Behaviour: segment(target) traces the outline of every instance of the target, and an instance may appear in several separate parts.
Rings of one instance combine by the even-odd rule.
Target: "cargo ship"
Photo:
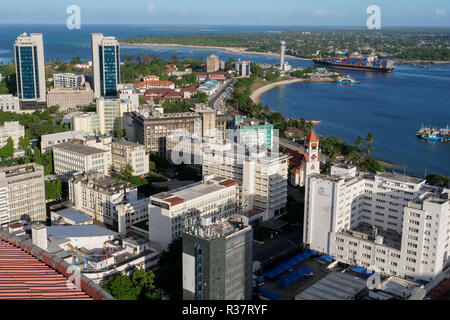
[[[434,128],[426,126],[422,126],[422,127],[416,134],[417,137],[427,140],[434,141],[449,142],[450,140],[450,131],[448,127],[439,129]]]
[[[394,68],[394,64],[393,60],[385,59],[379,59],[374,55],[365,58],[361,57],[323,58],[313,59],[314,64],[320,66],[325,66],[333,69],[338,69],[357,70],[364,71],[387,72],[391,72]]]

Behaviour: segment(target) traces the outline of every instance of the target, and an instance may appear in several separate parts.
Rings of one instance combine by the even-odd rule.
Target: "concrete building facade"
[[[356,175],[351,169],[346,175],[341,167],[333,176],[314,174],[308,177],[306,186],[305,203],[304,242],[309,243],[311,248],[335,256],[338,261],[349,264],[376,268],[381,274],[397,276],[411,280],[422,280],[429,281],[445,267],[449,260],[450,236],[448,225],[450,211],[449,190],[443,191],[425,184],[425,180],[387,173]]]
[[[155,194],[150,197],[149,212],[149,236],[150,240],[159,249],[164,250],[175,239],[183,235],[185,231],[200,224],[201,219],[209,219],[213,222],[229,217],[236,213],[237,189],[237,183],[233,180],[221,178],[215,178],[209,179],[205,178],[204,181],[166,192]]]
[[[43,166],[33,163],[16,166],[0,168],[0,225],[7,224],[11,222],[20,221],[24,216],[28,216],[31,221],[45,221],[46,217],[44,176]]]
[[[123,140],[112,143],[111,147],[112,167],[112,171],[118,173],[122,173],[127,164],[131,165],[133,171],[133,175],[139,176],[149,173],[149,157],[145,150],[145,146],[140,144],[135,143]]]
[[[206,58],[207,73],[208,72],[214,72],[218,71],[220,67],[219,60],[218,56],[217,56],[213,54]]]
[[[248,218],[241,216],[235,215],[226,220],[214,224],[204,223],[186,232],[183,236],[183,252],[182,256],[183,268],[183,300],[252,300],[253,250],[253,230],[248,224]]]
[[[6,122],[2,125],[0,125],[0,147],[2,147],[7,144],[9,137],[13,138],[14,143],[14,147],[16,150],[19,146],[19,139],[25,135],[25,131],[24,126],[23,126],[18,122],[20,121],[9,121],[11,122]]]

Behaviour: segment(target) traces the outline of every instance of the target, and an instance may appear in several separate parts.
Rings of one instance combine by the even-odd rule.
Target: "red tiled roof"
[[[169,202],[171,206],[174,206],[180,204],[184,202],[184,199],[183,199],[179,197],[172,197],[170,198],[164,199],[164,201]]]
[[[147,80],[149,81],[144,81],[137,84],[137,87],[146,87],[148,85],[174,85],[174,83],[170,81],[152,80]]]
[[[237,184],[237,182],[231,179],[227,179],[227,180],[222,181],[218,184],[225,186],[225,187],[229,187]]]
[[[290,149],[286,148],[288,149],[285,149],[284,154],[291,156],[291,160],[290,158],[289,161],[293,166],[294,167],[299,167],[301,166],[304,155],[301,151],[297,151]]]
[[[0,239],[0,300],[6,299],[23,300],[27,300],[31,299],[38,300],[93,300],[90,296],[80,289],[70,289],[67,285],[67,278],[32,255],[6,241]]]
[[[316,135],[314,131],[315,130],[311,130],[308,136],[305,140],[305,145],[306,145],[313,142],[319,142],[319,140]]]
[[[440,284],[430,291],[427,296],[431,299],[429,300],[438,300],[444,295],[448,292],[450,291],[450,279],[444,279],[444,280],[440,282]]]
[[[171,68],[167,69],[166,68],[165,73],[171,73],[175,71],[175,69]]]

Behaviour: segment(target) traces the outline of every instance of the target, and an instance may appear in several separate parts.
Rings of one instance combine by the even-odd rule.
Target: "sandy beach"
[[[166,47],[184,47],[196,49],[217,50],[222,50],[229,53],[242,54],[262,55],[265,56],[279,57],[279,53],[268,53],[251,51],[247,51],[246,48],[234,47],[226,47],[204,46],[189,45],[173,44],[168,44],[146,43],[133,43],[119,42],[122,44],[132,46],[143,46]],[[313,59],[306,58],[302,58],[288,55],[284,56],[287,58],[299,60],[311,61]]]
[[[261,101],[262,96],[268,91],[272,90],[273,88],[299,82],[328,82],[335,81],[332,79],[302,79],[301,78],[297,79],[287,80],[271,83],[259,88],[252,93],[250,97],[253,101],[255,103],[260,103]]]

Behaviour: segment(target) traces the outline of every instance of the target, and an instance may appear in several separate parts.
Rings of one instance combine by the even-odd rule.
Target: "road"
[[[226,112],[226,109],[225,102],[231,91],[234,86],[236,79],[231,79],[233,80],[227,80],[224,84],[219,91],[212,96],[209,101],[209,106],[214,109],[217,110],[221,111]],[[230,92],[226,92],[228,88],[229,90],[230,88]]]

